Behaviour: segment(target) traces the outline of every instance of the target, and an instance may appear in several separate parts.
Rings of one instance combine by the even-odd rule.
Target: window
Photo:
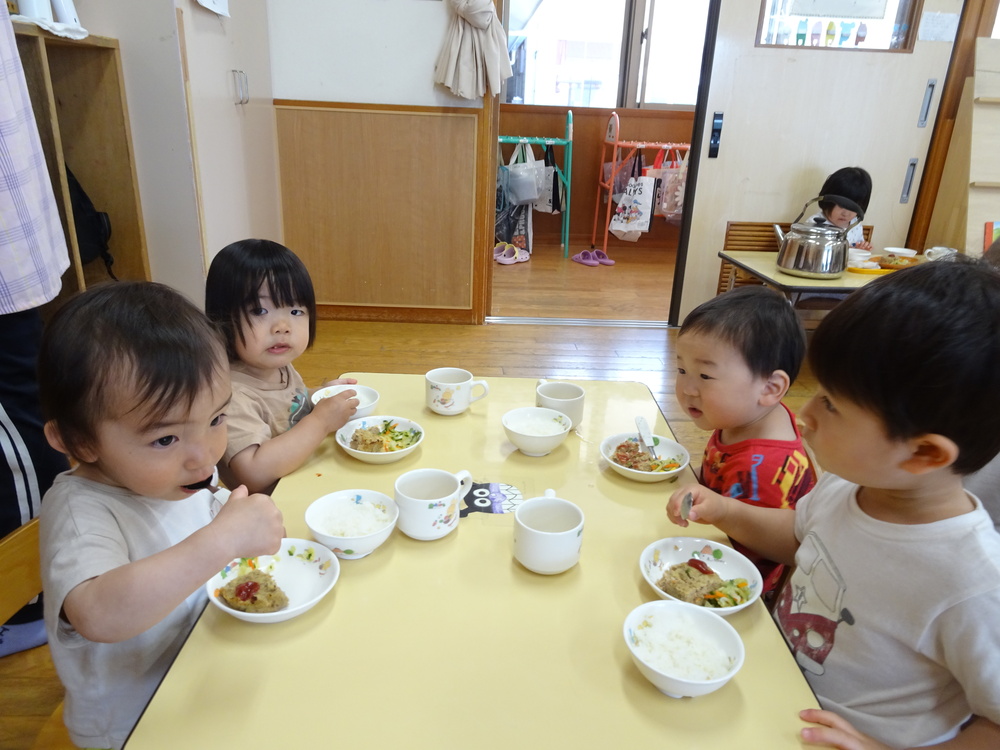
[[[506,82],[505,102],[544,105],[615,108],[633,107],[694,106],[697,93],[709,0],[511,0],[508,6],[508,45],[514,76]]]
[[[916,37],[916,22],[919,0],[764,0],[757,40],[758,46],[802,46],[862,50],[888,50],[911,51]]]

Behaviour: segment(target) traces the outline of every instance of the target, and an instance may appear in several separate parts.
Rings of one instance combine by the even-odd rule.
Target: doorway
[[[654,0],[628,0],[622,3],[625,23],[619,48],[599,41],[557,37],[570,34],[565,23],[547,45],[558,50],[563,67],[525,69],[525,60],[538,60],[541,46],[526,44],[541,33],[527,22],[560,0],[513,0],[504,5],[515,74],[501,98],[499,132],[503,136],[563,137],[567,110],[573,111],[573,157],[568,249],[560,246],[561,217],[533,211],[533,243],[531,261],[506,265],[493,262],[491,323],[519,318],[667,326],[682,227],[655,216],[649,230],[634,244],[610,237],[604,247],[605,202],[598,204],[603,144],[610,114],[617,112],[621,123],[620,140],[691,143],[695,118],[693,94],[699,86],[694,82],[687,93],[678,87],[660,85],[662,76],[652,76],[645,82],[645,51],[651,49],[657,70],[670,70],[656,58]],[[578,82],[581,57],[587,54],[616,62],[613,82],[600,81],[593,64]],[[615,265],[590,265],[572,261],[573,256],[595,247],[605,251]],[[703,25],[693,34],[698,53],[694,63],[696,82],[702,71],[697,67],[705,32]],[[651,166],[657,150],[644,149],[645,166]],[[506,162],[515,146],[505,144],[500,157]],[[662,103],[673,98],[691,100],[679,105]],[[671,6],[662,3],[661,19],[666,18]],[[603,4],[600,12],[606,15],[615,3]],[[609,102],[607,89],[616,88]],[[536,146],[535,159],[543,157]],[[603,102],[605,106],[584,106]]]

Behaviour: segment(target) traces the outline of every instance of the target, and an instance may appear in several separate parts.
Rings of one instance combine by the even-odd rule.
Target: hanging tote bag
[[[625,189],[609,225],[610,232],[620,239],[633,242],[638,240],[641,233],[648,231],[652,214],[653,198],[655,187],[655,178],[642,176],[641,153],[633,163],[632,172]]]
[[[688,153],[680,159],[675,161],[676,165],[666,169],[663,179],[662,194],[660,205],[664,218],[672,223],[680,224],[683,210],[688,160]]]
[[[665,181],[671,169],[677,167],[677,163],[673,160],[676,156],[676,151],[671,151],[671,160],[666,160],[667,154],[666,149],[659,149],[652,166],[643,170],[643,176],[652,177],[655,181],[654,189],[653,216],[664,216],[663,202]]]
[[[532,204],[538,199],[544,184],[544,176],[545,172],[544,163],[535,160],[530,144],[518,143],[512,153],[508,167],[508,187],[510,202],[516,205]]]
[[[615,171],[616,162],[605,162],[603,165],[603,182],[606,184],[610,182],[614,173],[614,180],[611,190],[611,199],[617,204],[623,195],[628,182],[632,167],[636,157],[618,162],[619,169]],[[607,197],[605,194],[605,202],[607,202]]]
[[[544,166],[544,183],[540,196],[533,204],[536,211],[555,214],[561,213],[565,200],[565,185],[561,177],[561,171],[556,164],[554,148],[552,144],[547,144],[543,160]]]

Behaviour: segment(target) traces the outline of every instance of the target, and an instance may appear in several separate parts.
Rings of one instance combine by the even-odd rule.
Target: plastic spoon
[[[640,440],[643,444],[653,460],[658,460],[659,458],[654,445],[654,440],[647,422],[645,418],[641,416],[637,416],[635,420],[639,435]]]

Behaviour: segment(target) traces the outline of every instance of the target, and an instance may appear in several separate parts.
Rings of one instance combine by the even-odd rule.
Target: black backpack
[[[105,212],[97,211],[93,203],[68,167],[66,167],[66,172],[73,216],[81,261],[84,265],[102,257],[109,275],[114,280],[118,280],[112,270],[114,259],[110,253],[108,245],[111,235],[111,226],[109,215]]]

